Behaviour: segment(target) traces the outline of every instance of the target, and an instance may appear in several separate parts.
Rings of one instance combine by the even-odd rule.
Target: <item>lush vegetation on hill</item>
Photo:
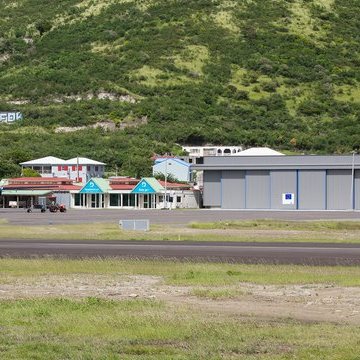
[[[103,161],[130,175],[145,175],[149,170],[149,158],[153,152],[173,151],[176,144],[199,144],[204,143],[257,145],[304,152],[344,153],[359,148],[360,116],[360,2],[356,0],[107,0],[100,1],[89,0],[2,0],[0,6],[0,111],[22,111],[25,119],[16,125],[0,125],[0,177],[18,172],[16,164],[20,161],[47,155],[72,158],[78,154]],[[111,131],[92,125],[110,121],[117,126]],[[70,133],[58,128],[84,127]]]

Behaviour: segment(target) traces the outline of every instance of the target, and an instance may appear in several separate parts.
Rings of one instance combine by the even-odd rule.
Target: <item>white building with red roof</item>
[[[65,205],[68,208],[72,206],[72,199],[74,194],[80,191],[81,186],[75,185],[71,179],[67,178],[41,177],[22,177],[18,178],[7,179],[5,186],[3,184],[0,199],[0,207],[17,207],[28,208],[41,203],[45,205],[52,202]]]
[[[67,177],[22,177],[9,179],[2,184],[0,198],[0,207],[7,207],[30,208],[39,204],[44,205],[52,203],[63,204],[68,208],[88,209],[93,208],[138,209],[187,208],[199,208],[200,192],[193,189],[189,184],[167,182],[151,178],[136,179],[129,177],[112,177],[108,179],[98,178],[92,178],[82,186]]]
[[[91,178],[96,177],[100,178],[104,176],[105,166],[106,164],[98,161],[83,157],[76,157],[68,160],[64,160],[53,156],[46,156],[48,157],[41,158],[20,163],[22,169],[27,168],[35,170],[43,177],[65,177],[80,183],[87,182]]]
[[[158,209],[167,208],[171,209],[180,208],[198,208],[200,200],[200,192],[193,189],[189,184],[172,183],[161,181],[154,178],[148,178],[136,179],[128,177],[112,177],[108,179],[91,179],[80,191],[73,195],[73,206],[76,208],[92,208],[145,209]]]

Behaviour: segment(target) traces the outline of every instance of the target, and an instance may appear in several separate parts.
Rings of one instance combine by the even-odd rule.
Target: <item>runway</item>
[[[0,240],[0,257],[12,257],[31,258],[36,257],[95,258],[119,257],[124,258],[159,259],[171,259],[226,262],[284,264],[319,265],[360,265],[360,245],[346,244],[340,244],[294,243],[290,244],[278,243],[246,243],[224,242],[181,242],[159,241],[72,241],[22,240]]]

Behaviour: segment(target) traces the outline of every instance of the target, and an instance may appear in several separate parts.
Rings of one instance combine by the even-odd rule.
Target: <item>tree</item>
[[[38,31],[39,31],[41,37],[45,32],[51,30],[51,23],[49,21],[45,20],[39,20],[36,24],[35,26]]]
[[[180,182],[173,174],[169,173],[167,175],[167,181],[170,183],[178,183]],[[154,174],[154,177],[159,180],[165,180],[165,174],[160,172],[158,172]]]
[[[19,166],[8,161],[4,161],[0,160],[0,179],[5,178],[9,178],[17,176],[21,175],[20,174],[20,168]]]
[[[41,176],[37,171],[30,168],[24,168],[22,172],[22,176],[25,177],[41,177]]]

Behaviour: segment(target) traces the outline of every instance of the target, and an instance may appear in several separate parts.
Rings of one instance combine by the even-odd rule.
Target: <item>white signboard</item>
[[[22,120],[23,116],[22,117],[22,113],[18,112],[0,112],[0,123],[12,123],[18,120]]]
[[[13,208],[16,207],[17,207],[17,201],[9,201],[9,207]]]
[[[295,197],[293,193],[283,193],[282,196],[282,204],[285,205],[294,205],[295,203]]]

